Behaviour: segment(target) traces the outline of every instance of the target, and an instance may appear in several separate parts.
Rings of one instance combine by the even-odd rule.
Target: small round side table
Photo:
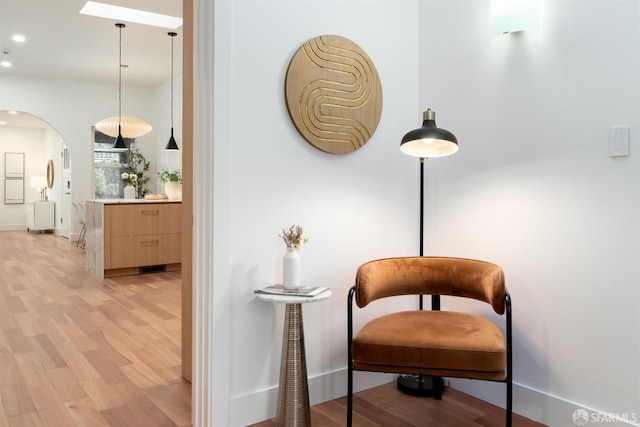
[[[285,311],[281,361],[276,422],[276,427],[311,427],[311,422],[304,339],[304,334],[302,312],[302,304],[322,301],[331,298],[331,289],[327,290],[315,296],[300,296],[254,293],[258,299],[269,302],[286,304]]]

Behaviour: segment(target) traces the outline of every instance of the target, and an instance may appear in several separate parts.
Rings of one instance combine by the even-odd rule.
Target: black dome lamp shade
[[[423,123],[422,127],[409,132],[402,138],[400,148],[403,153],[416,157],[425,158],[443,157],[453,154],[458,151],[458,143],[456,138],[451,132],[437,127],[435,121],[435,112],[429,109],[423,113]]]
[[[128,148],[121,133],[121,128],[119,125],[119,132],[115,142],[112,148],[115,150],[127,150]]]
[[[173,118],[173,79],[174,57],[174,39],[177,34],[176,32],[169,32],[167,33],[171,38],[171,84],[170,82],[171,90],[171,99],[170,104],[171,114],[171,135],[169,140],[164,150],[180,150],[174,137]]]

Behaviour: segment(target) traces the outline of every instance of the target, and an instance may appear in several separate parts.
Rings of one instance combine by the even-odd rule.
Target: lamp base
[[[444,387],[444,382],[441,377],[437,377],[421,375],[413,375],[401,374],[397,380],[397,386],[400,391],[406,394],[418,397],[432,397],[437,400],[441,400]]]

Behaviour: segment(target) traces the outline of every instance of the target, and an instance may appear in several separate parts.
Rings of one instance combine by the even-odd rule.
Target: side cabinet
[[[179,269],[181,261],[181,244],[182,208],[181,203],[142,203],[138,204],[120,204],[104,205],[104,264],[105,276],[120,274],[134,274],[145,268],[151,271],[158,271],[168,269]],[[111,272],[117,274],[109,274],[108,270],[119,270],[122,269],[134,269],[139,271],[129,271]]]
[[[27,231],[33,230],[40,231],[53,230],[55,227],[55,201],[31,201],[25,203],[26,211],[26,215]]]

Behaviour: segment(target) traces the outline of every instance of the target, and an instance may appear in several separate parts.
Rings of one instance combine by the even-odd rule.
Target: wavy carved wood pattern
[[[366,53],[353,41],[337,35],[324,35],[313,38],[300,47],[293,57],[288,68],[285,81],[285,98],[290,117],[300,134],[313,146],[323,151],[334,154],[342,154],[352,152],[363,146],[371,137],[377,128],[382,110],[382,91],[380,79],[373,63]]]

